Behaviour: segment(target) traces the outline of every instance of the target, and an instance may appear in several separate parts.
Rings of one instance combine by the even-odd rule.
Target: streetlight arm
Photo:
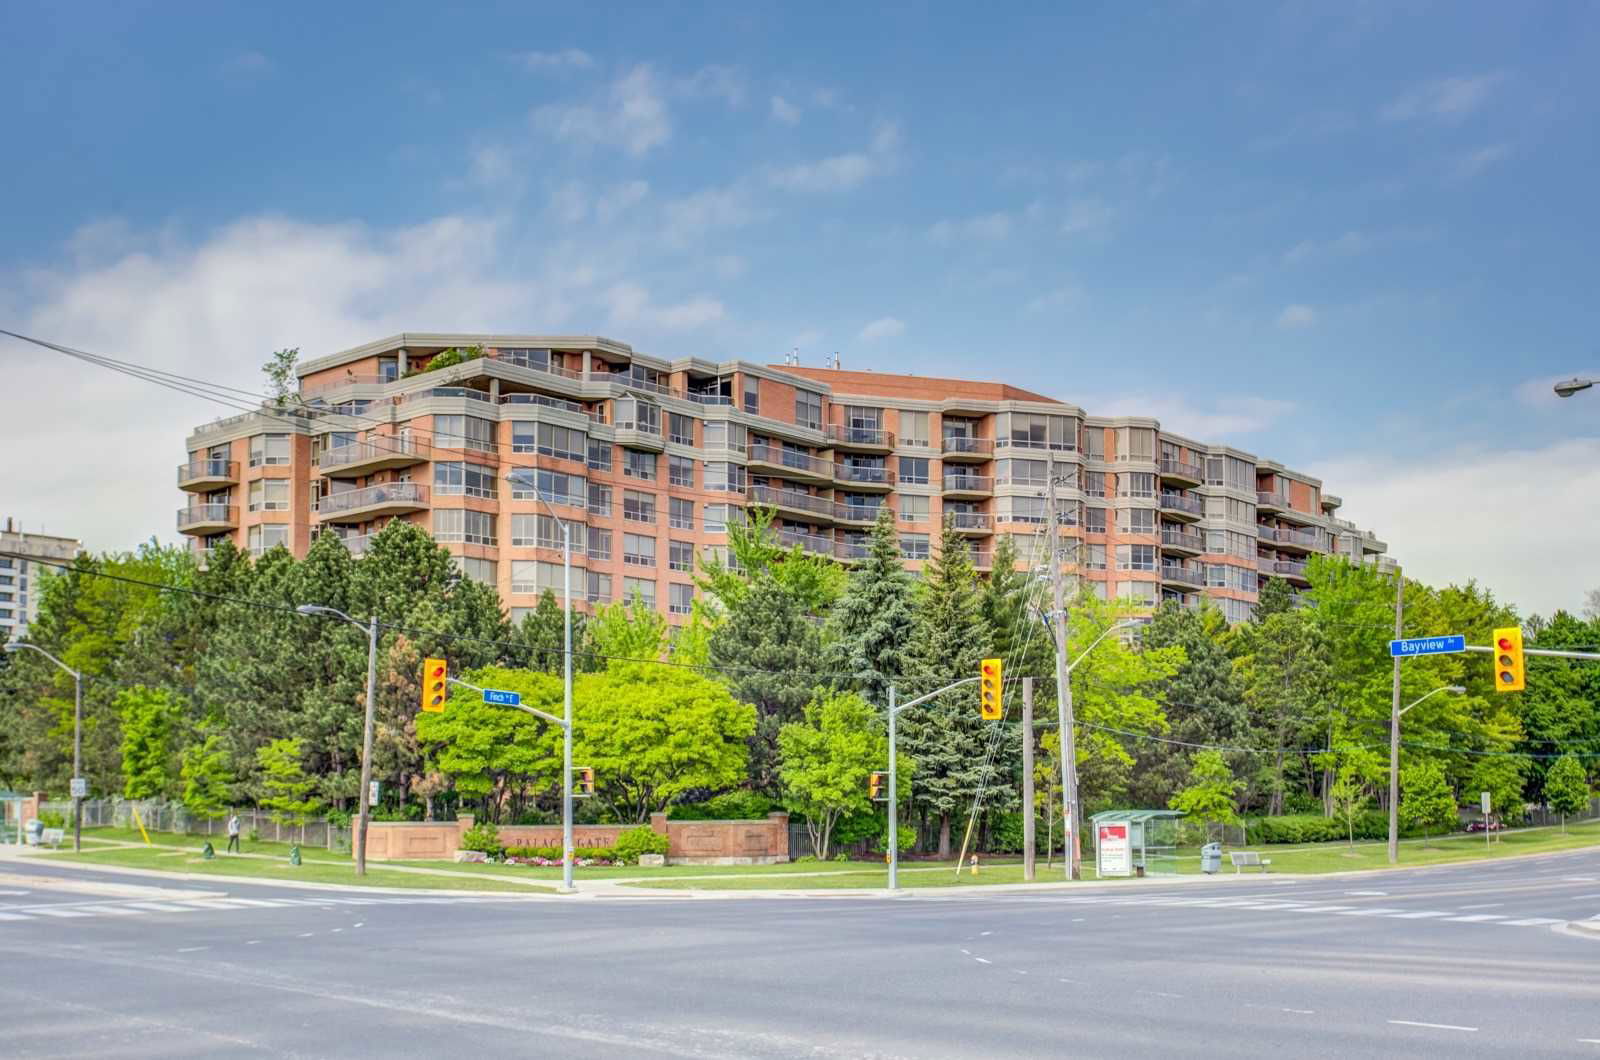
[[[1113,632],[1119,629],[1128,628],[1138,625],[1138,621],[1128,620],[1111,625],[1100,634],[1072,663],[1067,666],[1068,674],[1091,653],[1097,645]]]
[[[5,645],[5,652],[12,653],[26,649],[30,649],[44,656],[51,661],[58,667],[78,680],[82,679],[82,674],[69,666],[53,654],[35,644],[24,642],[13,642]]]
[[[1434,695],[1443,692],[1451,692],[1455,694],[1464,694],[1466,690],[1463,686],[1442,686],[1427,693],[1400,710],[1396,716],[1402,716],[1408,711]]]

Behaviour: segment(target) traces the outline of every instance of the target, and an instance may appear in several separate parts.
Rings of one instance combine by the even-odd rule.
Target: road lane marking
[[[1387,892],[1376,890],[1351,890],[1343,892],[1346,896],[1387,896]]]
[[[1448,913],[1441,911],[1420,911],[1416,912],[1390,914],[1390,918],[1401,919],[1422,919],[1448,916]]]
[[[133,902],[126,904],[133,908],[156,912],[184,912],[193,911],[191,907],[158,902]]]
[[[357,922],[352,926],[355,928],[360,928],[364,926],[364,922]]]
[[[1373,908],[1352,910],[1340,913],[1337,915],[1352,916],[1385,916],[1403,911],[1400,908]]]
[[[75,909],[71,909],[47,907],[39,907],[30,911],[34,915],[40,915],[67,918],[89,917],[94,914],[81,912]]]
[[[992,961],[981,957],[974,958],[977,962],[982,963],[986,965],[992,964]]]
[[[1446,919],[1452,922],[1475,923],[1503,920],[1507,918],[1500,914],[1472,914],[1474,915],[1449,917]]]
[[[0,912],[0,921],[13,921],[28,920],[32,918],[27,916],[4,912]]]
[[[260,940],[247,940],[244,945],[256,945],[260,943]]]
[[[1281,1010],[1287,1013],[1313,1015],[1315,1010],[1306,1010],[1290,1008],[1285,1008]]]
[[[1352,909],[1353,907],[1338,905],[1314,905],[1305,907],[1294,911],[1307,913],[1341,912]]]
[[[145,911],[130,908],[106,905],[85,905],[77,907],[82,911],[96,915],[131,916],[144,915]]]
[[[200,951],[208,949],[208,946],[196,946],[180,948],[176,952],[183,953],[187,953]]]
[[[1425,1028],[1451,1030],[1467,1032],[1477,1032],[1479,1028],[1459,1025],[1453,1025],[1437,1023],[1406,1020],[1399,1020],[1391,1019],[1386,1022],[1395,1025],[1413,1026]]]
[[[1534,926],[1559,923],[1561,922],[1558,918],[1538,917],[1530,917],[1519,919],[1501,921],[1501,926]]]
[[[1148,990],[1141,990],[1137,993],[1166,998],[1178,999],[1184,996],[1180,994],[1160,991]]]
[[[1468,910],[1494,908],[1503,906],[1506,903],[1500,902],[1491,902],[1487,903],[1479,903],[1459,906],[1458,908],[1464,911]]]

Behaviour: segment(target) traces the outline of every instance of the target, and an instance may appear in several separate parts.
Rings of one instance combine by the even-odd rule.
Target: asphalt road
[[[986,896],[761,898],[428,898],[183,882],[157,900],[77,891],[37,880],[37,873],[148,887],[159,882],[24,862],[0,866],[0,1054],[10,1057],[381,1056],[1009,1057],[1230,1055],[1355,1056],[1600,1055],[1600,938],[1566,927],[1600,914],[1600,851],[1479,865],[1300,881],[1271,877]]]

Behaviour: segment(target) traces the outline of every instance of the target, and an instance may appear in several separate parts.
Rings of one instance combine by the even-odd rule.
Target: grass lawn
[[[294,881],[414,889],[438,889],[524,893],[553,893],[553,888],[517,883],[482,874],[449,875],[462,866],[437,861],[423,866],[438,871],[434,874],[389,871],[385,862],[369,862],[366,878],[356,877],[351,857],[303,847],[303,864],[295,867],[288,862],[289,844],[246,843],[244,852],[262,857],[237,857],[220,852],[226,844],[213,842],[219,852],[213,860],[205,861],[198,854],[207,837],[151,832],[152,846],[144,846],[137,830],[107,829],[84,830],[84,851],[78,855],[69,850],[43,856],[69,863],[77,861],[131,868]],[[113,840],[137,842],[140,846],[128,847],[111,845]]]

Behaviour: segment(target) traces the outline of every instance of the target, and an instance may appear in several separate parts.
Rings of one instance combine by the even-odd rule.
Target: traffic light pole
[[[371,808],[370,787],[375,716],[376,684],[376,661],[378,645],[378,619],[375,613],[370,619],[369,630],[369,653],[366,686],[366,694],[359,803],[358,840],[356,851],[356,876],[364,876],[366,871],[366,849]]]
[[[900,712],[923,704],[953,689],[980,681],[979,676],[961,679],[900,705],[896,704],[896,687],[890,684],[887,714],[888,746],[888,829],[887,845],[889,856],[888,889],[892,893],[898,891],[897,756],[896,737],[896,718]]]

